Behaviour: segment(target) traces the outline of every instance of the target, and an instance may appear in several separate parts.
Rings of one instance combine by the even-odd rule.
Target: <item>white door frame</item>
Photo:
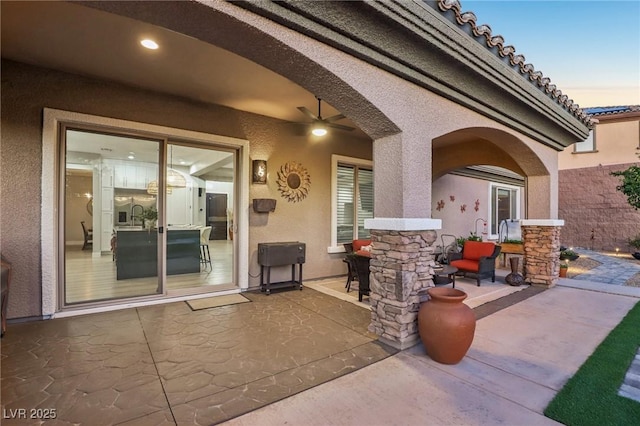
[[[163,138],[171,138],[225,146],[238,151],[238,181],[234,236],[237,240],[236,263],[237,272],[235,276],[238,289],[229,292],[236,292],[248,289],[249,232],[248,225],[249,197],[249,142],[246,140],[199,132],[67,111],[45,108],[43,112],[41,195],[41,219],[42,307],[42,316],[46,318],[66,316],[82,313],[106,311],[136,306],[165,303],[169,300],[183,300],[210,296],[212,294],[203,294],[170,298],[165,295],[159,295],[147,300],[137,302],[129,301],[79,310],[60,312],[61,302],[58,297],[60,257],[58,240],[62,237],[58,222],[58,208],[59,132],[60,124],[72,125],[97,126],[117,132],[141,132],[158,135]]]

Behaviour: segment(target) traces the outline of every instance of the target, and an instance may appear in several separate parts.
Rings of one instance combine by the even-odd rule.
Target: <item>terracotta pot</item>
[[[563,278],[567,276],[567,274],[568,268],[560,268],[559,271],[559,277]]]
[[[435,361],[445,364],[456,364],[460,362],[470,347],[474,337],[476,322],[475,314],[471,308],[464,304],[463,300],[467,297],[466,293],[460,290],[446,287],[430,288],[427,291],[430,297],[428,301],[421,303],[418,315],[418,325],[420,337],[428,355]]]

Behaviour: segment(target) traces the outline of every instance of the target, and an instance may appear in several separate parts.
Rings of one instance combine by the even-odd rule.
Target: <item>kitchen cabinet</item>
[[[114,186],[118,188],[139,189],[143,190],[147,189],[149,183],[153,180],[157,180],[157,166],[152,164],[131,162],[130,163],[114,164]]]

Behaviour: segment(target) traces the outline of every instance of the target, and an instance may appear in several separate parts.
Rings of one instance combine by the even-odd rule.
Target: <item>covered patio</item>
[[[337,165],[341,162],[373,168],[373,200],[352,223],[353,237],[365,227],[372,234],[372,306],[369,321],[379,340],[397,349],[409,348],[417,342],[416,319],[420,292],[433,285],[434,244],[441,221],[433,218],[432,180],[452,167],[483,163],[506,167],[525,176],[527,184],[523,228],[526,279],[529,284],[552,288],[557,282],[560,220],[557,216],[557,152],[587,136],[590,119],[545,77],[487,27],[480,25],[454,1],[432,2],[157,2],[152,9],[144,2],[3,2],[2,200],[16,210],[2,214],[2,253],[13,262],[15,271],[8,318],[21,321],[46,319],[134,306],[140,323],[167,309],[171,319],[158,318],[162,334],[179,327],[183,308],[148,306],[223,291],[209,288],[168,289],[162,230],[170,225],[163,190],[158,190],[157,269],[158,286],[149,294],[72,304],[66,299],[65,252],[68,241],[65,205],[64,134],[66,128],[152,139],[159,144],[156,167],[163,171],[169,164],[168,143],[229,151],[233,163],[232,256],[227,293],[252,292],[259,284],[258,243],[301,240],[306,243],[305,280],[344,275],[342,242],[337,240]],[[344,115],[341,122],[355,129],[350,133],[337,131],[320,140],[301,130],[301,108],[313,109],[317,97],[327,103],[325,114]],[[291,189],[284,173],[302,163],[310,176],[304,197],[280,196]],[[253,323],[270,324],[270,308],[230,325],[233,333],[253,335]],[[105,242],[111,234],[114,220],[105,202],[101,214],[93,216]],[[252,160],[268,161],[266,185],[250,181]],[[254,199],[278,199],[276,210],[265,215],[250,208]],[[154,53],[140,50],[139,38],[150,34],[162,41],[162,48]],[[35,341],[57,333],[54,325],[36,324],[44,333]],[[96,249],[91,256],[112,258],[108,250]],[[93,193],[112,195],[104,185]],[[193,199],[201,193],[191,187]]]
[[[2,405],[6,413],[25,407],[48,409],[59,422],[99,425],[126,424],[150,424],[209,425],[226,421],[369,366],[398,353],[397,349],[380,342],[369,330],[370,310],[348,301],[317,291],[312,287],[327,285],[327,281],[310,281],[303,291],[292,290],[265,295],[259,292],[244,293],[250,302],[199,310],[193,310],[184,302],[44,321],[10,325],[2,341]],[[532,287],[523,288],[509,296],[495,300],[499,286],[504,286],[501,276],[495,285],[485,285],[470,301],[479,319],[543,291]],[[456,287],[475,288],[474,280],[459,278]],[[21,424],[25,419],[4,416],[3,424]],[[342,284],[345,279],[339,278],[334,283]]]

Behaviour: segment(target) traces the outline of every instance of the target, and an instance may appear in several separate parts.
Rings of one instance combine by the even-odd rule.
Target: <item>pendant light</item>
[[[186,180],[184,176],[179,172],[173,168],[173,146],[171,146],[171,167],[167,169],[167,186],[173,188],[186,188]]]

